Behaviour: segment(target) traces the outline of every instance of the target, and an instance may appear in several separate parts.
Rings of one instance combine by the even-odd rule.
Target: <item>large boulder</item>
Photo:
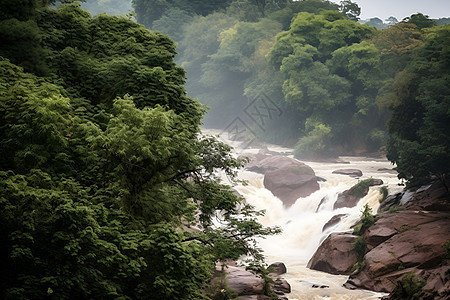
[[[258,153],[253,155],[249,156],[250,162],[246,165],[246,169],[253,172],[264,174],[269,171],[272,171],[287,167],[303,164],[297,160],[289,157],[278,155],[270,155]]]
[[[264,286],[265,284],[264,279],[258,276],[251,272],[241,268],[232,266],[228,266],[226,269],[226,276],[227,286],[231,289],[236,292],[238,296],[247,295],[253,295],[264,294]]]
[[[287,269],[284,263],[280,262],[275,262],[270,265],[269,268],[270,274],[269,272],[268,277],[272,279],[272,281],[270,285],[272,291],[279,296],[282,296],[286,294],[284,293],[289,293],[291,292],[291,288],[290,284],[283,278],[279,276],[287,272]],[[279,297],[280,300],[284,297]]]
[[[277,197],[282,200],[284,205],[291,206],[298,198],[308,196],[319,189],[317,178],[313,169],[307,165],[295,159],[282,156],[272,156],[262,160],[258,166],[258,170],[265,173],[264,180],[264,186],[269,190]]]
[[[287,269],[284,263],[282,262],[276,262],[269,265],[269,271],[270,269],[272,274],[273,273],[277,275],[279,275],[283,274],[287,272]]]
[[[392,282],[397,281],[406,274],[400,270],[409,269],[413,270],[434,269],[441,263],[445,254],[444,243],[450,238],[450,212],[405,211],[400,211],[395,213],[385,214],[364,234],[369,250],[364,257],[366,268],[349,279],[349,284],[361,288],[384,292],[391,292],[393,288]]]
[[[356,253],[351,250],[357,237],[348,233],[331,233],[323,242],[308,263],[307,267],[316,270],[326,272],[332,274],[348,274],[357,261]]]

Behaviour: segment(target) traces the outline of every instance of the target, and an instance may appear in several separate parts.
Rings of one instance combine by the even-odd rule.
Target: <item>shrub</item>
[[[353,250],[357,253],[356,254],[358,262],[362,262],[364,258],[366,247],[366,243],[363,236],[357,236],[359,237],[355,240],[354,245],[352,249]]]
[[[383,186],[381,187],[380,187],[379,191],[382,196],[382,200],[381,198],[380,203],[384,201],[387,197],[389,193],[387,186]]]
[[[404,299],[415,300],[419,299],[422,292],[422,288],[425,286],[426,282],[415,275],[414,272],[410,272],[403,277],[400,281],[398,281],[391,295],[390,299]]]
[[[369,178],[358,182],[355,186],[353,186],[350,192],[351,195],[358,197],[363,197],[366,195],[366,191],[370,185],[373,179],[371,178]]]

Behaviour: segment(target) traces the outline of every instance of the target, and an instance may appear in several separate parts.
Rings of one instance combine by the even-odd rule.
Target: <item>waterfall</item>
[[[247,202],[259,210],[266,210],[265,215],[258,220],[265,226],[280,226],[284,232],[280,235],[268,237],[259,241],[269,264],[276,261],[281,261],[285,263],[288,269],[287,278],[292,287],[292,292],[288,299],[331,299],[372,299],[378,299],[381,294],[358,290],[353,292],[342,287],[348,276],[337,276],[311,270],[305,267],[309,260],[323,240],[332,232],[338,232],[349,231],[354,224],[360,219],[362,208],[367,203],[374,213],[378,210],[380,197],[379,187],[370,187],[369,192],[354,208],[341,208],[332,210],[338,194],[348,189],[357,183],[359,179],[344,175],[332,174],[332,171],[341,168],[356,168],[363,171],[363,179],[372,177],[381,179],[391,192],[400,191],[396,174],[382,170],[393,168],[387,160],[371,159],[360,157],[342,157],[341,159],[351,164],[338,164],[307,162],[315,171],[317,176],[324,178],[326,182],[320,182],[320,189],[307,197],[298,199],[295,204],[288,208],[284,207],[281,201],[263,186],[263,175],[247,171],[241,171],[239,177],[246,180],[248,185],[235,187],[238,192],[243,195]],[[334,215],[343,215],[340,221],[322,232],[324,226]],[[324,289],[311,288],[312,284],[330,286]]]
[[[282,228],[282,234],[259,240],[259,245],[264,251],[268,264],[278,261],[286,263],[288,271],[285,277],[291,285],[292,291],[288,296],[290,300],[301,299],[379,299],[383,294],[367,291],[346,289],[342,286],[349,276],[329,274],[308,269],[306,265],[321,243],[331,232],[338,232],[351,231],[351,227],[360,219],[361,212],[365,204],[372,208],[373,213],[377,212],[381,195],[379,191],[379,186],[370,187],[368,194],[358,202],[354,208],[341,208],[332,210],[338,194],[354,186],[358,181],[372,177],[383,180],[383,186],[387,186],[391,194],[402,190],[395,173],[391,170],[393,166],[386,159],[359,157],[340,157],[340,163],[304,162],[315,170],[316,175],[327,180],[319,183],[320,189],[307,197],[297,199],[294,205],[288,208],[284,207],[281,201],[268,190],[264,188],[263,175],[248,171],[239,172],[239,178],[247,181],[247,185],[241,185],[234,187],[245,199],[249,203],[259,210],[265,210],[265,215],[258,220],[265,226],[278,226]],[[354,178],[347,175],[332,174],[334,170],[344,168],[360,169],[364,175],[360,178]],[[324,226],[334,215],[343,215],[339,222],[323,231]],[[277,152],[290,153],[292,149],[268,145],[268,150]],[[257,149],[239,149],[240,154],[259,151]],[[234,147],[239,147],[239,143],[224,140]],[[329,286],[326,288],[313,288],[312,284]]]

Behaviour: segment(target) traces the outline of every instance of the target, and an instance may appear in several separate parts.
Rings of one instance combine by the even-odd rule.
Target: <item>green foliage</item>
[[[393,113],[388,125],[390,135],[387,146],[387,158],[397,164],[398,176],[412,183],[421,181],[435,175],[444,183],[450,169],[448,135],[449,129],[449,83],[449,67],[447,57],[450,50],[449,40],[450,30],[449,24],[429,29],[426,38],[425,43],[416,53],[404,72],[398,74],[392,88],[398,96],[395,103],[390,103]]]
[[[398,211],[400,211],[406,209],[402,206],[395,206],[395,205],[391,207],[388,211],[390,213],[394,213]]]
[[[354,21],[358,21],[361,10],[361,9],[356,3],[349,0],[344,0],[340,2],[340,11],[349,19]]]
[[[372,209],[366,204],[362,212],[361,221],[363,225],[364,228],[368,228],[375,222],[375,218],[372,214]]]
[[[450,257],[450,239],[446,241],[443,245],[443,247],[445,251],[445,258],[449,259]]]
[[[366,267],[366,263],[363,261],[361,262],[357,262],[353,265],[349,271],[350,274],[357,274],[362,271]]]
[[[183,10],[191,14],[195,14],[205,16],[217,10],[225,8],[231,1],[229,0],[213,0],[209,1],[193,0],[177,0],[173,1],[153,0],[132,0],[133,6],[137,15],[137,21],[142,24],[143,24],[148,28],[153,28],[154,22],[158,20],[166,14],[168,10],[175,9]]]
[[[355,226],[354,229],[353,234],[357,234],[359,236],[355,240],[351,251],[355,251],[357,259],[357,263],[354,265],[350,271],[351,273],[355,272],[359,272],[365,268],[366,264],[364,258],[366,251],[366,242],[363,235],[367,228],[368,228],[375,222],[375,218],[372,214],[372,209],[366,203],[365,205],[362,214],[360,223]]]
[[[132,0],[84,0],[81,7],[86,10],[87,10],[93,15],[97,15],[102,13],[106,13],[109,15],[124,15],[128,13],[132,10]]]
[[[401,280],[397,281],[394,289],[390,296],[390,299],[407,299],[416,300],[421,298],[422,290],[426,283],[427,282],[417,277],[414,272],[410,272],[404,276]]]
[[[374,34],[375,30],[368,26],[359,24],[346,19],[343,15],[335,11],[324,11],[317,15],[301,12],[293,19],[290,29],[277,35],[277,40],[268,55],[269,61],[274,68],[279,69],[284,78],[283,87],[283,92],[285,100],[296,107],[303,119],[299,119],[300,124],[310,119],[321,120],[324,126],[330,130],[327,140],[317,137],[319,134],[313,134],[329,151],[317,154],[328,156],[333,154],[334,143],[341,152],[344,147],[356,146],[364,140],[368,133],[379,126],[383,129],[382,114],[378,113],[375,103],[378,90],[384,81],[378,69],[380,54],[379,50],[371,44],[361,41]],[[305,137],[298,141],[300,145],[313,143],[310,132],[305,128]],[[379,143],[372,143],[374,148],[380,148]]]
[[[265,265],[260,265],[250,264],[247,268],[247,270],[250,270],[254,272],[263,278],[264,282],[264,295],[271,297],[273,300],[277,300],[278,299],[278,295],[271,289],[270,284],[273,283],[273,279],[268,276],[270,272],[270,268]]]
[[[362,236],[367,229],[375,222],[375,217],[372,213],[372,209],[367,205],[369,204],[365,204],[364,208],[363,208],[361,217],[360,222],[360,223],[355,226],[354,229],[353,234],[356,234]]]
[[[302,12],[317,14],[321,13],[323,11],[328,11],[330,10],[334,11],[338,11],[339,5],[329,1],[315,0],[304,0],[302,1],[290,1],[283,9],[275,11],[268,15],[268,17],[277,21],[282,24],[284,30],[288,30],[292,20],[294,16],[295,17],[297,13]]]
[[[352,187],[350,191],[350,195],[361,198],[362,197],[364,197],[367,193],[367,191],[373,179],[371,178],[369,178],[358,182],[357,184]],[[366,206],[365,209],[366,211]]]
[[[294,155],[298,158],[316,158],[326,156],[333,156],[335,153],[332,152],[331,148],[327,146],[328,142],[332,138],[331,132],[331,128],[322,123],[315,123],[313,129],[309,128],[307,130],[309,129],[308,135],[301,138],[299,140],[295,147]],[[310,122],[307,121],[307,127],[311,126]]]
[[[0,20],[0,36],[8,38],[12,43],[0,45],[0,144],[2,151],[0,162],[0,235],[2,267],[0,271],[0,299],[40,299],[48,297],[61,299],[205,299],[203,291],[211,276],[216,261],[250,256],[257,263],[264,259],[255,239],[280,232],[278,228],[264,228],[256,219],[263,213],[241,203],[242,199],[233,194],[230,187],[222,184],[217,174],[222,171],[233,180],[243,163],[232,158],[231,148],[212,137],[199,136],[199,124],[205,109],[196,100],[187,96],[183,85],[185,72],[174,63],[175,45],[168,37],[148,30],[124,17],[109,17],[105,13],[93,18],[76,3],[53,9],[43,7],[33,12],[33,21]],[[20,35],[31,38],[27,43],[21,40]],[[214,226],[213,220],[219,220],[222,226]]]
[[[363,236],[358,236],[355,241],[353,246],[352,250],[356,252],[357,259],[359,263],[363,262],[366,249],[366,243]],[[362,266],[362,264],[359,265]]]
[[[402,22],[410,23],[415,25],[420,29],[432,27],[436,25],[434,20],[428,19],[430,18],[426,15],[421,14],[423,13],[417,13],[403,19]]]
[[[381,187],[380,187],[379,191],[382,196],[382,200],[381,198],[380,203],[386,199],[389,194],[389,191],[387,186],[383,186]]]

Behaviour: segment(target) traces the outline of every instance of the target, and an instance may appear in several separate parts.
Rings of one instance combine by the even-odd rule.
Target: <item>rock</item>
[[[383,185],[384,181],[383,183],[383,180],[379,179],[375,179],[373,177],[369,183],[369,186],[378,186]]]
[[[337,199],[334,205],[334,209],[345,207],[352,207],[356,206],[360,199],[367,195],[370,186],[381,185],[384,183],[381,179],[375,179],[371,178],[362,181],[358,183],[351,188],[339,194]]]
[[[393,284],[406,274],[405,270],[413,271],[439,268],[441,264],[445,251],[442,245],[450,238],[450,212],[411,211],[406,210],[393,213],[381,214],[379,220],[367,230],[364,236],[368,246],[368,251],[364,258],[366,268],[358,274],[350,276],[349,283],[355,287],[383,292],[392,292]],[[449,268],[447,261],[447,269]]]
[[[348,175],[352,177],[361,177],[363,174],[361,170],[355,169],[339,169],[332,172],[334,174]]]
[[[238,267],[228,266],[225,271],[226,273],[226,278],[228,287],[234,291],[240,296],[245,295],[255,295],[264,293],[264,285],[265,283],[263,279],[255,274]]]
[[[447,260],[442,266],[429,270],[424,271],[421,275],[422,278],[427,278],[426,284],[423,288],[426,294],[422,296],[425,299],[440,299],[444,300],[446,299],[450,299],[450,275],[448,274],[449,266],[450,262]]]
[[[217,263],[215,273],[213,278],[211,281],[211,289],[208,295],[211,297],[221,289],[225,287],[235,292],[240,300],[270,300],[273,298],[264,295],[264,289],[265,283],[264,279],[257,275],[240,267],[232,266],[228,263],[222,271],[222,265]],[[284,279],[278,276],[287,270],[283,262],[278,262],[273,264],[273,268],[279,271],[270,273],[268,275],[272,280],[271,287],[274,292],[281,296],[285,293],[290,293],[291,288],[288,282]],[[223,282],[224,275],[223,272],[225,272],[225,277],[226,283]],[[279,297],[279,299],[288,299],[283,297]],[[231,264],[236,264],[232,262]]]
[[[281,160],[282,166],[278,169],[266,172],[264,178],[264,186],[269,190],[277,197],[282,200],[284,205],[289,206],[293,205],[298,198],[308,196],[320,188],[314,172],[312,168],[298,161],[294,160],[288,163],[284,160]]]
[[[330,197],[326,196],[322,198],[315,212],[317,213],[319,211],[322,206],[323,205],[330,199],[328,198]]]
[[[357,261],[356,253],[354,251],[350,251],[353,247],[355,240],[357,237],[348,233],[331,233],[323,242],[319,247],[308,263],[307,267],[316,270],[338,275],[339,274],[349,274],[350,269],[352,268]]]
[[[441,211],[450,211],[450,201],[446,200],[448,196],[444,186],[438,181],[418,187],[408,189],[396,194],[390,195],[381,203],[378,212],[384,212],[396,206],[402,206],[411,210]]]
[[[391,168],[392,169],[386,168],[380,168],[376,171],[382,172],[394,174],[397,174],[397,171]]]
[[[297,160],[284,156],[276,155],[256,154],[249,164],[247,164],[246,169],[253,172],[264,174],[269,171],[277,170],[288,166],[305,165]]]
[[[319,185],[313,169],[298,160],[284,156],[278,155],[268,155],[264,153],[259,153],[248,156],[250,157],[250,163],[247,164],[246,169],[253,172],[264,174],[264,186],[269,190],[287,206],[291,205],[300,197],[305,197],[319,189]]]
[[[280,278],[278,278],[274,280],[274,281],[271,285],[271,289],[276,293],[280,295],[284,295],[286,293],[290,293],[291,291],[291,287],[289,283],[284,279]]]
[[[308,281],[302,280],[300,280],[300,281],[304,286],[314,288],[329,288],[329,286],[327,285],[322,284],[315,282]]]
[[[239,297],[239,300],[272,300],[272,298],[268,296],[264,295],[244,295]]]
[[[287,272],[287,269],[284,263],[280,262],[276,262],[269,265],[269,269],[272,271],[269,273],[273,273],[279,275],[283,274]]]
[[[329,286],[325,285],[318,285],[315,284],[311,287],[314,288],[329,288]]]
[[[368,193],[369,189],[368,185],[361,194],[364,196],[356,195],[352,194],[353,190],[354,187],[339,194],[337,199],[333,207],[335,209],[346,207],[352,207],[356,206],[360,199],[364,197]]]
[[[335,215],[323,226],[322,231],[323,232],[329,228],[334,226],[338,224],[342,219],[344,217],[349,215],[346,214],[337,214],[339,215]]]
[[[258,172],[254,170],[258,170],[258,167],[257,167],[260,161],[270,156],[270,155],[262,153],[252,154],[254,153],[247,153],[249,154],[241,155],[236,159],[240,161],[241,161],[245,159],[248,160],[248,161],[245,167],[248,170],[256,172]]]
[[[378,210],[379,214],[381,212],[388,211],[392,208],[396,206],[400,205],[400,201],[403,193],[395,193],[397,194],[389,195],[380,203],[380,205]]]

